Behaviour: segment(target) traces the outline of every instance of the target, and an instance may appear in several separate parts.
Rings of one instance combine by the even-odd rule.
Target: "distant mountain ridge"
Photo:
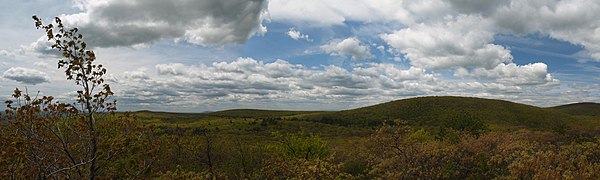
[[[439,125],[440,120],[452,116],[459,114],[466,114],[472,117],[480,119],[490,124],[505,124],[516,126],[547,129],[557,125],[568,123],[574,119],[571,115],[557,110],[543,108],[501,100],[467,97],[443,96],[431,96],[429,97],[421,97],[397,100],[371,106],[348,110],[307,115],[298,118],[303,118],[314,121],[322,121],[336,124],[351,125],[377,125],[383,123],[384,121],[405,120],[414,125]]]
[[[577,103],[562,105],[549,108],[552,109],[560,111],[569,114],[573,115],[594,116],[600,116],[600,103],[587,102],[583,102],[581,103]]]
[[[246,118],[252,118],[271,117],[275,117],[290,116],[303,114],[320,113],[325,111],[299,111],[277,110],[272,110],[250,109],[233,109],[231,110],[227,110],[208,113],[207,114],[209,115],[221,117],[225,117]]]
[[[501,100],[470,97],[444,96],[429,96],[404,99],[397,100],[370,106],[348,110],[336,111],[295,111],[248,109],[236,109],[199,114],[182,114],[176,118],[175,114],[143,112],[146,116],[163,117],[159,119],[171,121],[191,121],[206,118],[279,118],[291,120],[308,121],[349,126],[376,126],[388,121],[403,120],[413,125],[422,126],[440,126],[442,120],[461,115],[481,120],[489,125],[495,125],[503,127],[520,127],[538,129],[553,129],[564,126],[577,120],[576,116],[582,115],[589,116],[600,116],[600,103],[578,103],[548,108],[544,108]]]

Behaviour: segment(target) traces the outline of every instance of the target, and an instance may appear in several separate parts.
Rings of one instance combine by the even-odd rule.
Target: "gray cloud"
[[[493,0],[448,0],[451,6],[459,12],[464,13],[471,14],[480,14],[486,16],[488,16],[496,12],[496,10],[500,7],[510,5],[511,1],[505,0],[499,0],[501,1]]]
[[[267,0],[214,0],[192,1],[160,0],[139,0],[131,1],[107,0],[105,1],[80,1],[79,5],[84,12],[76,14],[65,15],[64,20],[67,24],[79,27],[84,34],[90,45],[102,47],[127,46],[141,46],[151,44],[163,38],[181,39],[191,43],[207,46],[221,46],[227,44],[243,43],[254,34],[266,32],[266,28],[261,23],[266,12]]]
[[[13,80],[19,82],[34,85],[49,82],[49,78],[46,74],[42,72],[37,70],[19,67],[12,67],[4,72],[3,75],[4,78]]]
[[[230,63],[224,62],[213,63],[209,66],[202,65],[198,66],[188,66],[180,64],[160,64],[155,66],[158,76],[140,81],[139,73],[127,72],[122,77],[125,83],[119,84],[130,90],[122,94],[130,99],[139,96],[143,99],[150,97],[168,96],[183,101],[189,101],[182,96],[192,96],[203,97],[203,100],[193,99],[200,101],[210,101],[218,99],[228,101],[305,101],[313,99],[334,98],[353,99],[369,94],[383,92],[390,94],[415,94],[415,92],[401,92],[405,91],[412,91],[419,88],[404,88],[421,84],[433,86],[435,79],[433,75],[428,74],[423,70],[413,68],[407,69],[401,69],[389,64],[368,64],[354,68],[350,71],[336,66],[328,66],[321,69],[314,69],[280,60],[270,63],[265,63],[249,58],[241,58]],[[405,85],[395,86],[396,90],[388,92],[384,89],[389,83],[396,84],[400,83]],[[161,87],[167,87],[175,92],[165,93]],[[427,90],[419,90],[418,94],[425,92]],[[175,103],[179,101],[169,101]]]
[[[385,63],[373,63],[355,64],[353,68],[347,69],[332,65],[319,68],[308,67],[298,64],[292,64],[284,60],[266,63],[249,58],[240,58],[231,62],[217,62],[207,65],[159,64],[155,66],[155,74],[148,72],[147,79],[140,80],[139,73],[128,72],[120,77],[124,80],[117,85],[126,90],[117,92],[119,97],[123,96],[123,103],[161,104],[167,107],[182,105],[193,106],[200,104],[215,104],[206,108],[214,108],[224,104],[223,102],[235,103],[242,107],[244,103],[259,104],[280,104],[292,109],[306,109],[325,108],[328,102],[352,102],[353,107],[400,98],[428,95],[458,95],[517,100],[520,95],[529,96],[536,93],[547,91],[549,89],[541,89],[553,84],[554,78],[547,76],[545,64],[533,64],[521,66],[503,64],[499,67],[491,69],[473,69],[460,79],[454,79],[431,73],[422,68],[414,67],[405,68]],[[294,102],[302,102],[310,104],[309,106],[293,107]],[[480,80],[488,77],[490,81]],[[337,110],[343,106],[334,106]],[[525,71],[530,73],[522,73],[517,71]]]

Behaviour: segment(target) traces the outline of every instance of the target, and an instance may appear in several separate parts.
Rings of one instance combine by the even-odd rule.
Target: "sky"
[[[37,15],[46,23],[59,16],[68,27],[78,27],[88,45],[98,56],[97,62],[109,69],[105,78],[115,92],[119,110],[146,110],[184,112],[199,112],[243,108],[303,110],[338,110],[355,108],[399,99],[424,96],[463,96],[499,99],[543,107],[579,102],[600,102],[600,1],[590,0],[316,0],[107,0],[1,0],[0,13],[0,98],[8,100],[14,88],[27,89],[30,94],[51,95],[64,102],[73,102],[77,85],[65,79],[64,70],[57,69],[58,55],[44,39],[44,32],[35,28],[31,15]]]

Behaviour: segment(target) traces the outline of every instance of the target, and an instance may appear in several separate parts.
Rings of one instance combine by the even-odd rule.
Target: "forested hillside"
[[[300,116],[298,118],[307,120],[344,125],[355,125],[366,126],[381,125],[384,121],[405,120],[411,125],[422,126],[437,126],[443,124],[446,119],[451,118],[459,118],[456,116],[466,116],[470,119],[477,119],[487,124],[507,126],[523,127],[541,129],[551,129],[571,123],[574,119],[569,114],[559,111],[499,100],[464,97],[454,97],[447,96],[443,97],[427,97],[404,99],[357,109],[335,112],[330,112]]]
[[[600,116],[600,104],[596,103],[573,103],[575,104],[570,104],[553,107],[549,108],[573,115],[584,116]]]

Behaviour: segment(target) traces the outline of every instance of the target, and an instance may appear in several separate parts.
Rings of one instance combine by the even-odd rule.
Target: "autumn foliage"
[[[435,179],[488,179],[497,178],[520,179],[596,179],[600,178],[600,172],[596,170],[600,167],[600,138],[596,137],[594,140],[579,142],[575,141],[570,137],[553,132],[544,132],[525,130],[510,132],[491,132],[477,137],[466,132],[461,135],[458,142],[440,140],[420,141],[413,141],[409,127],[401,125],[395,126],[386,125],[380,128],[372,137],[375,144],[374,152],[370,159],[371,168],[369,176],[387,179],[412,179],[416,178]]]

